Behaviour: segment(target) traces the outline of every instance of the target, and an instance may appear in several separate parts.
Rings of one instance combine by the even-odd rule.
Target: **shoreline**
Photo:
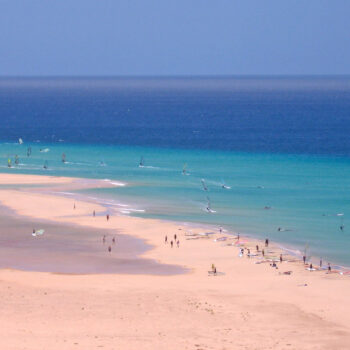
[[[106,210],[105,210],[104,214],[113,212],[114,214],[138,218],[144,220],[158,220],[170,224],[188,227],[188,230],[198,230],[213,231],[217,234],[221,234],[218,232],[219,226],[208,223],[204,223],[192,221],[172,220],[156,218],[149,218],[137,215],[137,212],[144,210],[124,208],[125,204],[116,204],[110,203],[111,199],[103,198],[102,196],[93,198],[85,194],[77,193],[52,192],[52,194],[72,199],[84,201],[98,205],[104,206]],[[294,246],[284,242],[274,240],[272,243],[273,248],[280,250],[285,255],[290,255],[302,261],[303,257],[303,254],[299,247]],[[264,239],[253,234],[245,233],[242,234],[236,230],[229,229],[225,226],[220,226],[224,229],[222,235],[237,236],[238,233],[243,240],[251,242],[256,242],[262,247],[264,243]],[[338,262],[334,262],[326,257],[322,257],[323,263],[324,261],[323,267],[330,263],[332,270],[335,270],[341,274],[342,271],[350,271],[350,266],[344,265]],[[312,255],[306,258],[308,264],[312,263],[315,266],[319,266],[319,258]],[[113,182],[115,180],[107,180]]]
[[[107,188],[117,186],[124,186],[128,184],[116,180],[106,179],[97,179],[70,177],[40,175],[18,174],[0,174],[0,185],[32,185],[35,187],[25,187],[23,190],[36,193],[43,193],[49,195],[61,197],[75,201],[79,201],[105,208],[102,212],[96,215],[105,215],[109,213],[132,218],[137,218],[141,220],[152,220],[162,222],[171,225],[176,225],[187,228],[190,231],[202,230],[215,232],[216,235],[228,235],[230,240],[234,236],[240,235],[241,240],[252,245],[264,246],[264,240],[251,234],[241,234],[235,231],[223,229],[223,233],[217,232],[219,228],[212,224],[196,222],[187,222],[171,220],[147,218],[138,216],[134,216],[132,212],[124,212],[129,210],[127,209],[123,210],[124,204],[116,209],[115,204],[107,203],[111,200],[102,197],[94,198],[84,194],[65,191],[81,190],[97,188]],[[302,263],[302,253],[297,247],[287,246],[282,243],[277,241],[273,241],[270,247],[278,250],[277,255],[281,253],[285,256],[295,258]],[[323,259],[325,263],[321,271],[326,270],[325,266],[330,263],[332,267],[332,273],[338,273],[342,276],[344,271],[347,275],[350,271],[350,267],[334,263],[327,259]],[[311,262],[317,269],[318,263],[316,258],[312,256],[306,260],[308,266]],[[43,187],[48,185],[54,185],[54,187]],[[60,186],[60,191],[57,191],[57,185]],[[0,187],[0,191],[6,189]],[[37,187],[34,185],[42,185]]]

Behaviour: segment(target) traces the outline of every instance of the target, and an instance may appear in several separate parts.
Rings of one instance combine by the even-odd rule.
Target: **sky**
[[[350,26],[349,22],[350,0],[173,0],[0,0],[0,76],[108,76],[235,75],[315,75],[350,74]]]

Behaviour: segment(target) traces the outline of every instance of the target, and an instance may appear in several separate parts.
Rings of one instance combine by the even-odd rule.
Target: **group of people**
[[[106,235],[103,235],[102,241],[104,245],[106,242]],[[112,247],[110,244],[108,247],[108,252],[111,252],[112,251]],[[115,244],[116,242],[116,240],[114,236],[112,239],[112,244]]]
[[[303,256],[303,261],[304,265],[308,265],[308,270],[312,271],[315,270],[312,263],[307,263],[307,258],[305,254]],[[247,253],[247,257],[250,258],[251,256],[251,250],[248,248],[240,248],[240,252],[239,255],[240,257],[244,256],[244,252],[246,249]],[[277,269],[276,261],[274,261],[269,265],[272,267]],[[265,247],[267,248],[269,245],[269,240],[267,237],[265,240]],[[283,254],[281,253],[279,257],[279,260],[281,264],[283,261]],[[329,262],[328,265],[327,269],[330,274],[331,271],[331,266]],[[266,252],[262,248],[261,253],[262,257],[264,257]],[[319,265],[320,269],[322,268],[322,264],[323,264],[322,258],[320,258],[320,262]],[[260,252],[259,247],[260,246],[256,245],[256,252],[258,253]],[[237,240],[239,241],[239,233],[237,236]]]
[[[174,240],[171,240],[170,243],[171,248],[173,248],[174,244],[175,242],[176,244],[179,249],[180,243],[180,242],[176,234],[174,234]],[[168,242],[168,236],[166,235],[164,241],[166,245]]]

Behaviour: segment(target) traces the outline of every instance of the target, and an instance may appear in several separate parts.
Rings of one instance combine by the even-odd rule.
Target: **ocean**
[[[349,189],[350,183],[350,77],[258,77],[184,78],[0,78],[0,172],[44,174],[105,179],[116,184],[113,188],[79,191],[78,195],[100,201],[126,214],[218,226],[222,225],[227,230],[279,242],[282,246],[301,251],[307,250],[307,255],[350,267],[350,229],[348,217],[350,213]],[[8,157],[12,159],[13,167],[7,168]],[[67,163],[61,161],[62,153],[66,154]],[[144,167],[138,167],[142,156],[144,160]],[[19,165],[14,163],[16,153],[19,158]],[[46,160],[49,169],[42,168]],[[27,147],[33,151],[27,156]],[[19,146],[18,138],[25,142]],[[119,187],[118,181],[127,185]]]

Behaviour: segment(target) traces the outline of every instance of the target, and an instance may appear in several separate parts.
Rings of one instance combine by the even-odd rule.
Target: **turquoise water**
[[[125,205],[124,210],[134,215],[172,220],[223,225],[226,229],[263,238],[267,237],[286,246],[302,250],[308,245],[308,254],[317,257],[321,256],[333,262],[350,266],[350,229],[347,225],[350,206],[348,195],[350,188],[350,159],[346,157],[332,156],[244,153],[214,150],[189,150],[128,146],[80,145],[68,144],[63,142],[46,144],[40,143],[31,143],[32,155],[27,158],[26,153],[29,144],[20,145],[13,143],[0,144],[0,171],[8,173],[23,173],[81,177],[116,180],[126,183],[124,187],[116,186],[112,188],[80,191],[88,196],[109,199]],[[7,157],[12,157],[13,163],[15,154],[19,154],[19,165],[9,169],[7,165]],[[145,168],[137,167],[142,155],[145,160]],[[207,212],[207,197],[210,198],[212,213]],[[67,164],[60,162],[63,151],[67,156]],[[187,175],[182,174],[183,164],[187,163]],[[208,191],[203,190],[201,179],[205,181]],[[43,169],[44,160],[48,160],[48,170]],[[224,182],[230,189],[221,188]],[[50,150],[45,153],[39,151],[46,148]],[[344,231],[339,230],[342,223],[345,227]]]

